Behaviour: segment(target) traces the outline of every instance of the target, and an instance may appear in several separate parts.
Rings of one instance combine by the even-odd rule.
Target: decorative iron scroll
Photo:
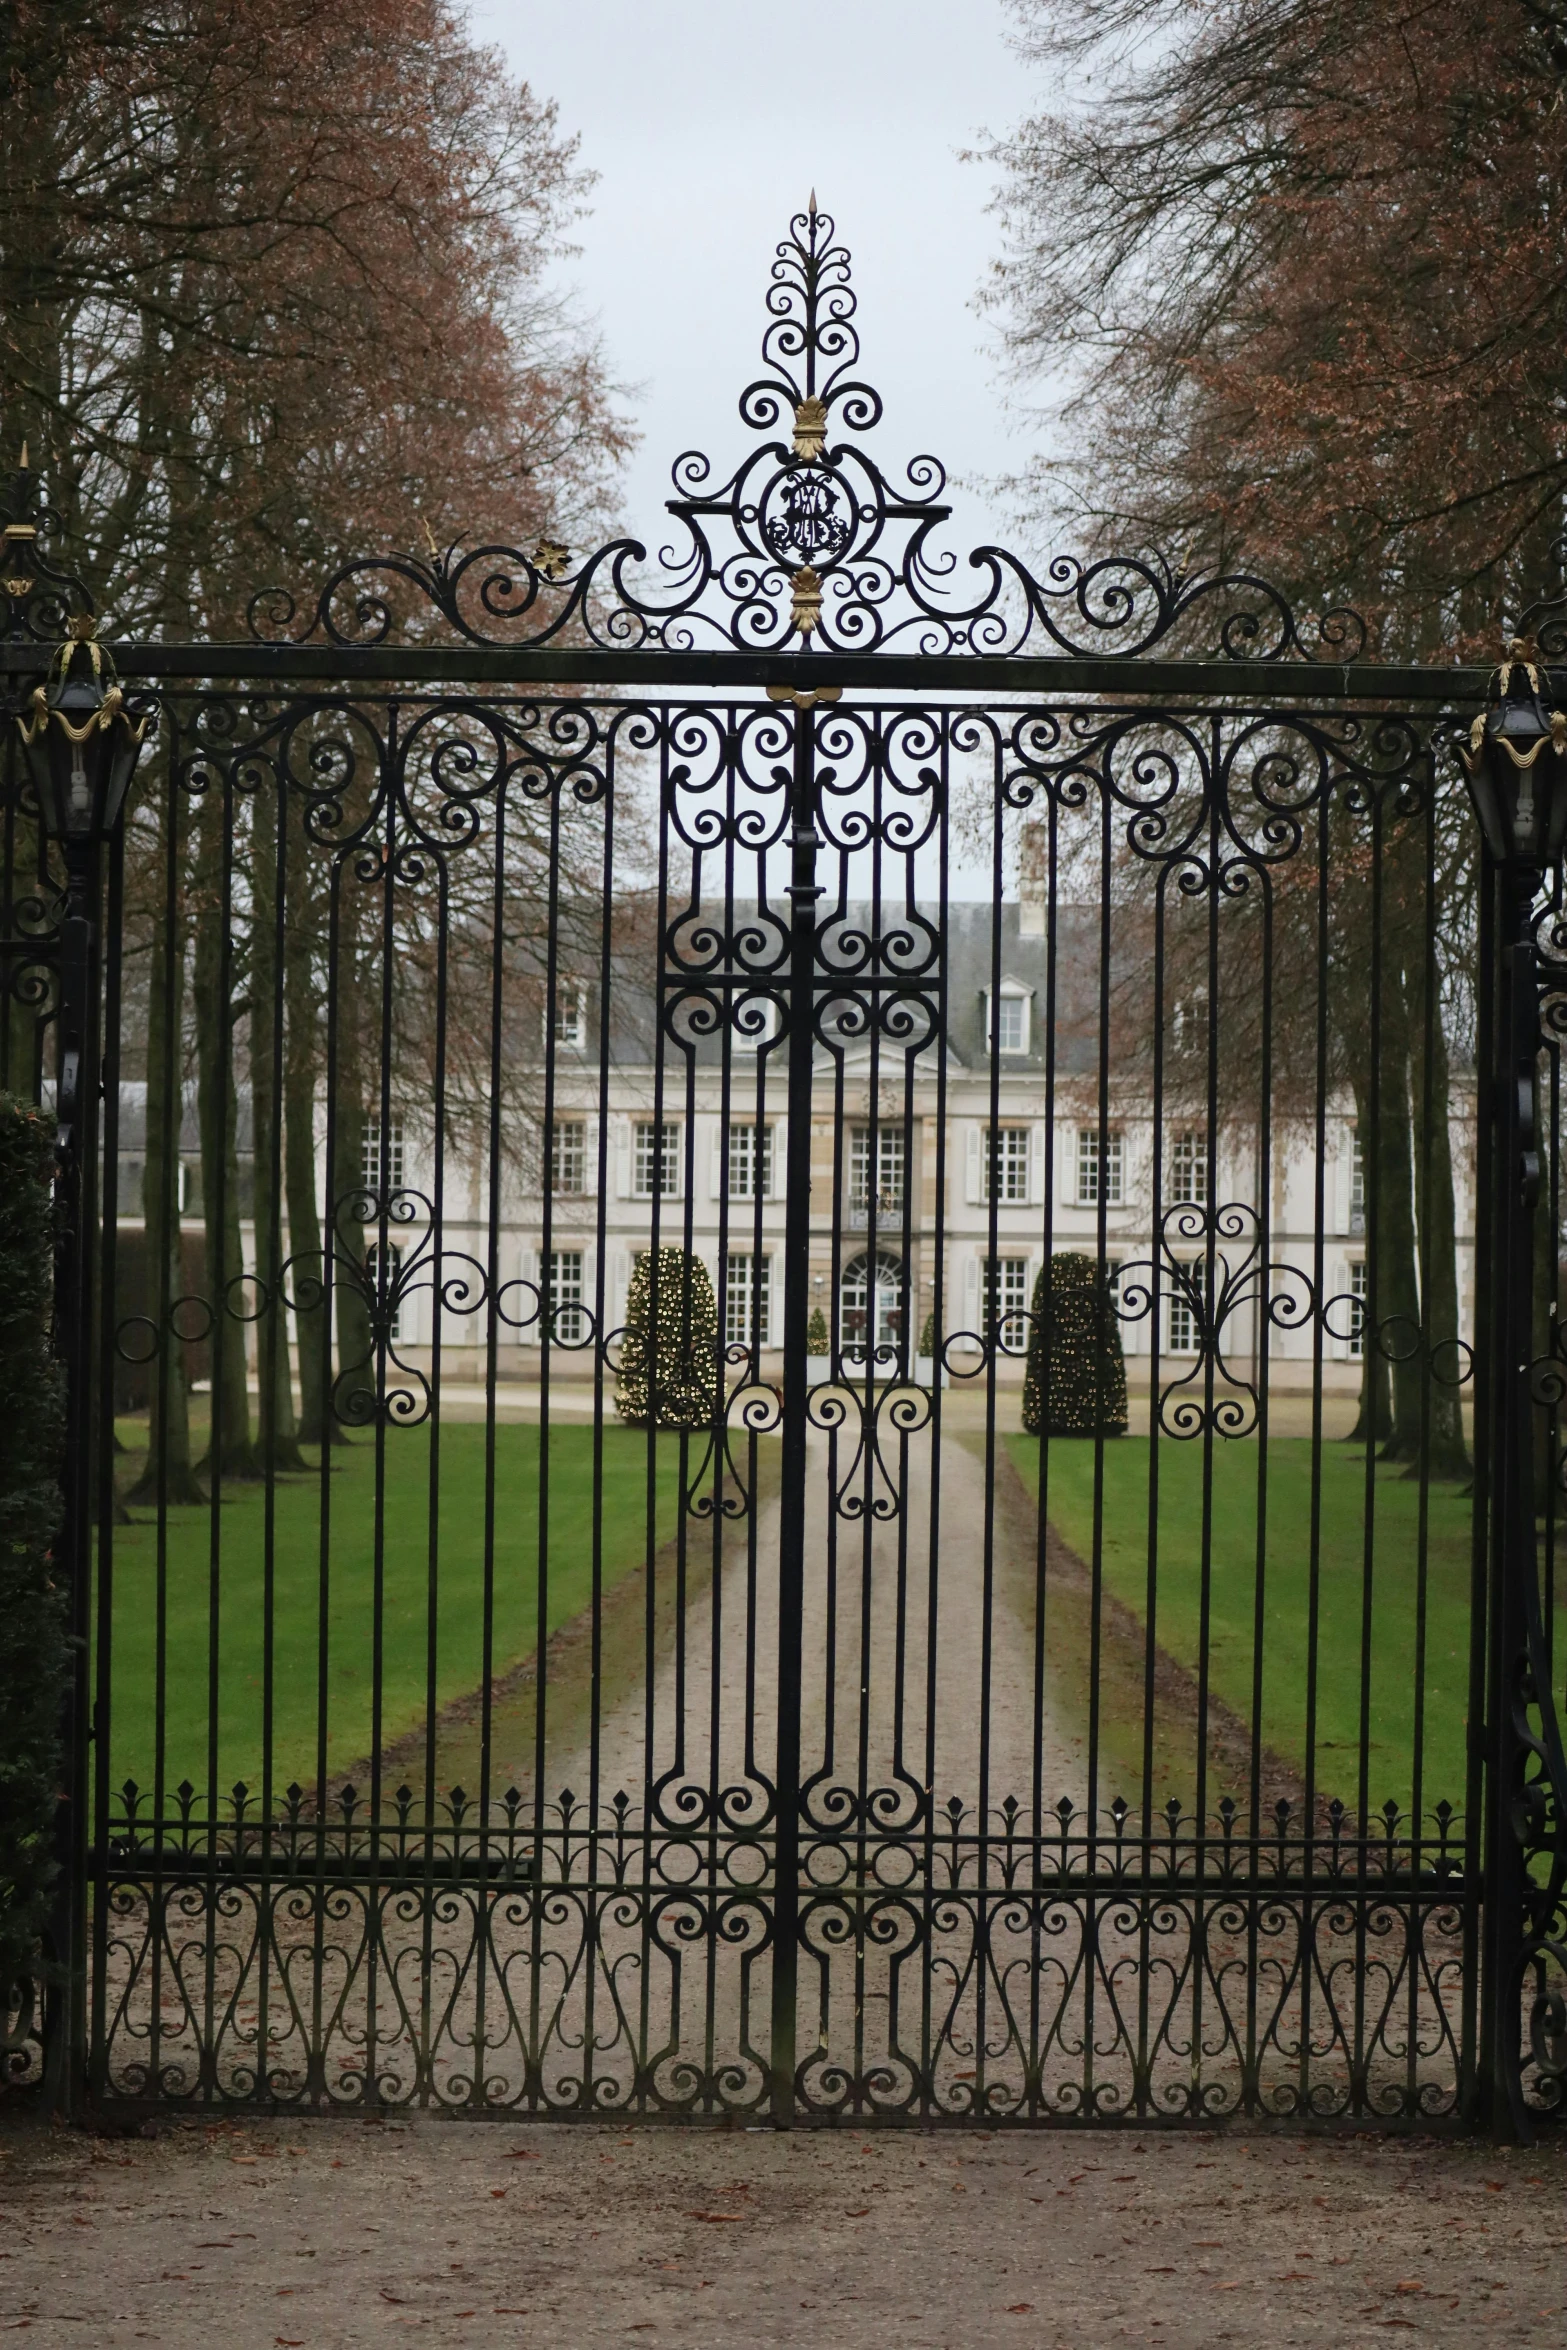
[[[20,467],[0,481],[0,528],[5,542],[0,566],[0,609],[5,614],[0,634],[8,642],[58,645],[69,633],[72,619],[92,616],[96,608],[87,584],[52,561],[51,548],[63,530],[60,515],[41,497],[39,475],[28,465],[25,444]]]
[[[461,1788],[424,1803],[403,1786],[380,1816],[351,1785],[314,1798],[292,1785],[268,1818],[244,1785],[210,1814],[185,1783],[159,1818],[134,1785],[118,1796],[102,1861],[107,1920],[102,2101],[340,2111],[380,2109],[732,2119],[765,2115],[774,1850],[768,1822],[737,1826],[716,1847],[704,1818],[649,1817],[624,1791],[592,1807],[565,1789],[536,1816],[513,1788],[484,1814]],[[1038,1815],[1010,1797],[981,1816],[955,1799],[910,1824],[857,1815],[813,1823],[803,1862],[804,2035],[796,2078],[800,2118],[968,2125],[1211,2123],[1223,2117],[1432,2122],[1458,2114],[1468,1921],[1461,1824],[1446,1804],[1419,1822],[1391,1807],[1361,1823],[1331,1804],[1314,1825],[1286,1802],[1250,1822],[1229,1800],[1200,1820],[1173,1803],[1146,1818],[1118,1800],[1093,1817],[1066,1800]],[[718,2027],[705,2047],[689,2045],[688,2003],[705,1976],[721,1989]]]
[[[1280,590],[1251,573],[1196,574],[1152,551],[1049,560],[1041,576],[1006,548],[978,546],[963,566],[932,537],[950,516],[944,467],[932,454],[914,456],[894,482],[859,441],[882,419],[881,395],[861,377],[849,252],[813,199],[775,251],[762,352],[765,371],[740,393],[740,421],[760,438],[726,479],[695,449],[675,460],[668,508],[686,534],[652,561],[640,540],[617,537],[571,565],[570,550],[545,537],[530,552],[494,543],[356,559],[337,568],[304,607],[286,588],[262,589],[248,607],[252,635],[266,643],[382,644],[432,610],[465,641],[519,648],[582,642],[606,650],[874,653],[1003,657],[1027,653],[1131,657],[1173,637],[1190,655],[1272,661],[1359,658],[1368,642],[1367,624],[1347,607],[1298,616]]]

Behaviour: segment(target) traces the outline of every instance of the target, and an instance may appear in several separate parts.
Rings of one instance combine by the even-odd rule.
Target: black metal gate
[[[756,446],[721,485],[696,455],[675,467],[677,550],[457,549],[348,567],[307,607],[259,596],[248,644],[116,647],[133,710],[155,713],[129,825],[61,882],[16,745],[7,793],[8,1085],[49,1091],[71,1050],[104,1079],[62,1143],[85,1285],[63,1328],[84,1410],[65,1542],[84,1646],[62,1942],[86,2005],[56,2002],[61,2080],[116,2101],[928,2125],[1270,2118],[1514,2125],[1561,2107],[1563,1785],[1554,1693],[1558,1029],[1535,1026],[1535,871],[1482,857],[1453,749],[1488,680],[1370,662],[1352,614],[1302,621],[1260,580],[1187,578],[1146,558],[1030,569],[992,548],[961,570],[936,548],[944,476],[921,457],[894,488],[860,445],[880,402],[859,379],[846,256],[814,207],[778,249],[762,375],[739,404]],[[13,486],[12,678],[86,597],[54,574],[27,476]],[[11,2030],[17,2072],[44,2061],[25,2001]],[[1517,1168],[1532,1146],[1547,1172],[1525,1206]]]

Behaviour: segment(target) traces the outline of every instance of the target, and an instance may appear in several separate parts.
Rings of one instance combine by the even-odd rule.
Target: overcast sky
[[[884,393],[887,416],[869,445],[891,475],[914,453],[934,452],[960,485],[952,527],[960,548],[1012,533],[984,483],[1019,466],[1027,444],[1007,431],[991,332],[972,305],[998,241],[991,168],[958,157],[987,130],[1000,132],[1038,99],[1008,44],[1001,0],[644,0],[482,0],[470,12],[478,35],[503,47],[515,69],[559,104],[562,128],[580,135],[582,161],[600,176],[567,279],[600,329],[613,371],[626,386],[645,440],[627,478],[626,521],[641,536],[659,529],[671,462],[684,448],[703,447],[725,475],[744,445],[734,399],[757,369],[763,299],[773,247],[813,187],[853,254],[864,372]]]

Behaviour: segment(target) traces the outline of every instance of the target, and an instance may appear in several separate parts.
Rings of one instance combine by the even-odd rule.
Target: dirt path
[[[1567,2147],[1502,2151],[1464,2143],[1104,2135],[808,2135],[422,2121],[409,2126],[290,2120],[275,2128],[184,2125],[154,2143],[0,2128],[0,2325],[46,2350],[109,2350],[143,2341],[167,2350],[337,2350],[404,2339],[493,2350],[588,2350],[608,2343],[680,2350],[994,2350],[1075,2350],[1106,2343],[1369,2350],[1393,2329],[1421,2344],[1555,2350],[1567,2294]]]

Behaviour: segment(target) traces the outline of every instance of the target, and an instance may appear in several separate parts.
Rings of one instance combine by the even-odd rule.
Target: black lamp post
[[[99,851],[116,835],[149,719],[128,711],[109,656],[86,619],[78,621],[16,719],[37,799],[41,828],[62,849],[67,902],[60,932],[56,1078],[56,1334],[66,1373],[66,1448],[59,1560],[72,1645],[62,1724],[63,1794],[56,1816],[57,1879],[50,1933],[53,1978],[46,1987],[46,2076],[51,2105],[72,2119],[80,2112],[86,2085],[86,1918],[88,1651],[91,1572],[90,1409],[92,1273],[99,1072],[99,961],[95,903]]]
[[[1549,1925],[1529,1864],[1567,1794],[1543,1625],[1536,1531],[1535,1399],[1532,1386],[1537,1212],[1543,1175],[1538,1129],[1539,965],[1533,910],[1544,878],[1560,859],[1567,822],[1567,714],[1556,705],[1532,639],[1519,638],[1495,674],[1489,706],[1474,722],[1464,757],[1469,790],[1484,838],[1483,961],[1491,977],[1491,1016],[1485,1037],[1492,1083],[1480,1106],[1488,1131],[1494,1253],[1488,1288],[1490,1374],[1482,1404],[1490,1425],[1476,1437],[1491,1463],[1487,1646],[1485,1847],[1481,1966],[1481,2103],[1493,2134],[1521,2138],[1531,2131],[1523,2080],[1523,2005],[1530,1977],[1535,1976],[1533,2031],[1547,2014],[1541,1944]]]

